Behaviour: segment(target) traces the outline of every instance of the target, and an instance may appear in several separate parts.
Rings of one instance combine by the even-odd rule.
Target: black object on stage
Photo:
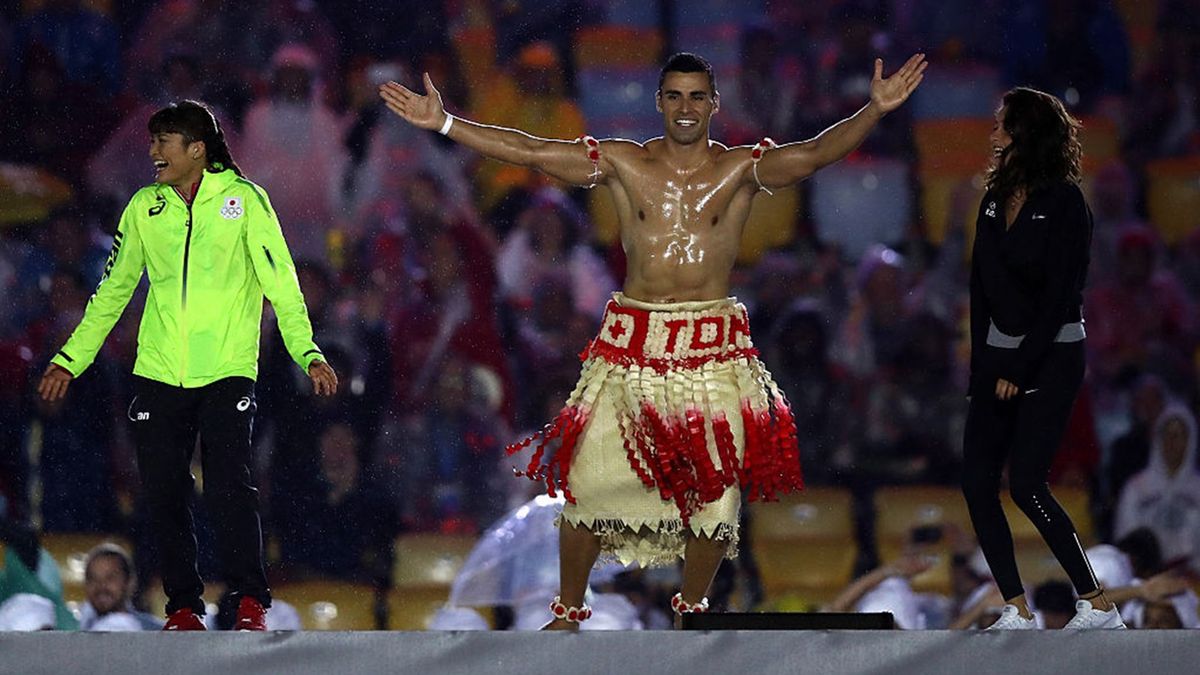
[[[783,612],[743,613],[714,613],[687,613],[682,616],[682,629],[687,630],[890,630],[896,628],[892,613],[805,613]]]

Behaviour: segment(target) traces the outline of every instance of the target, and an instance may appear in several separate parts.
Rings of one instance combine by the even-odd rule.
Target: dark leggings
[[[1025,387],[1036,391],[1024,392],[1005,402],[995,398],[994,389],[976,392],[971,398],[965,430],[963,491],[979,543],[1002,595],[1008,601],[1024,593],[1015,558],[1012,535],[999,498],[1001,476],[1006,460],[1009,464],[1009,482],[1012,499],[1031,520],[1069,576],[1079,596],[1095,592],[1099,587],[1070,518],[1050,493],[1047,478],[1067,424],[1084,372],[1084,343],[1055,343],[1037,377]]]

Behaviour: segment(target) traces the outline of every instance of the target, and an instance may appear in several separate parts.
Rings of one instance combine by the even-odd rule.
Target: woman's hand
[[[44,372],[37,388],[37,392],[42,399],[48,402],[55,402],[65,397],[69,385],[73,379],[73,375],[64,368],[51,362]]]
[[[1018,387],[1014,384],[1002,378],[997,381],[995,392],[997,399],[1004,401],[1009,400],[1019,393]]]

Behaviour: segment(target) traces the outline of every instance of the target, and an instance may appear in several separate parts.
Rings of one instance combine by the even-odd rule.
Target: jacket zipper
[[[179,375],[180,386],[184,386],[184,378],[188,356],[188,345],[186,319],[188,270],[190,253],[190,245],[193,229],[192,202],[184,199],[187,209],[186,234],[183,261],[181,292],[181,310],[180,317],[182,358],[179,365]]]

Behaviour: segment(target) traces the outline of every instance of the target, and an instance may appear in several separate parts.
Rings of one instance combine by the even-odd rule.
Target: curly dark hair
[[[1003,127],[1013,142],[993,161],[986,174],[986,188],[1005,200],[1020,188],[1030,192],[1066,181],[1076,183],[1080,182],[1082,149],[1078,136],[1081,123],[1068,113],[1059,99],[1047,93],[1024,87],[1018,87],[1006,92],[1001,102],[1004,109]]]

